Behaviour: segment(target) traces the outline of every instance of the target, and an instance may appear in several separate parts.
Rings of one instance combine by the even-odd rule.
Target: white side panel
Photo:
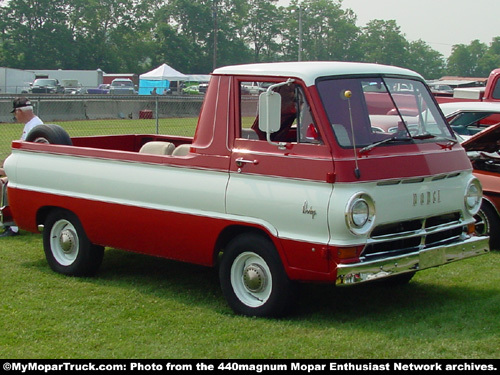
[[[224,195],[228,177],[228,173],[176,167],[165,165],[138,163],[105,159],[99,159],[42,153],[25,152],[14,150],[8,165],[17,164],[17,168],[8,168],[10,186],[23,189],[98,201],[178,212],[203,215],[224,214]]]
[[[327,218],[328,204],[332,190],[332,184],[282,178],[232,173],[229,182],[227,196],[227,210],[228,214],[247,216],[264,220],[276,228],[279,236],[283,238],[306,242],[324,244],[328,243],[329,235]]]

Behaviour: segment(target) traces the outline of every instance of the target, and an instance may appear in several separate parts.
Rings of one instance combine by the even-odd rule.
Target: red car
[[[481,233],[490,235],[490,248],[500,250],[500,144],[500,123],[487,128],[465,140],[462,145],[466,150],[474,168],[474,174],[481,182],[483,189],[483,200],[481,208],[476,219],[476,230]]]

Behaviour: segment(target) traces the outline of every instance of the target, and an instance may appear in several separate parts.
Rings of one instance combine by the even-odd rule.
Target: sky
[[[342,0],[342,9],[351,8],[357,16],[357,27],[363,27],[372,19],[395,20],[408,41],[422,40],[435,50],[443,54],[445,58],[449,57],[453,44],[468,44],[476,39],[489,46],[493,38],[500,35],[500,0]],[[289,0],[280,0],[279,5],[287,5]]]

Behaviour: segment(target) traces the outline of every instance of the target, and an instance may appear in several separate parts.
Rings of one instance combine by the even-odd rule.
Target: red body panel
[[[88,200],[39,193],[10,188],[9,193],[15,205],[14,210],[25,213],[20,215],[17,224],[26,230],[37,231],[35,219],[41,207],[64,207],[71,211],[76,212],[91,242],[120,249],[197,264],[211,266],[215,263],[214,252],[217,239],[222,231],[230,226],[243,225],[252,228],[252,224],[205,216],[198,216]],[[291,240],[279,240],[268,233],[282,257],[285,266],[289,271],[291,279],[320,281],[335,280],[335,264],[329,262],[331,256],[327,247]],[[103,223],[113,223],[111,232]],[[318,249],[311,254],[311,248]]]

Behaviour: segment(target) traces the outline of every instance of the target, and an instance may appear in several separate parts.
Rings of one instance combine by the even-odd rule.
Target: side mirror
[[[263,132],[270,134],[275,132],[280,129],[281,116],[281,97],[279,93],[269,90],[259,95],[259,129]]]

